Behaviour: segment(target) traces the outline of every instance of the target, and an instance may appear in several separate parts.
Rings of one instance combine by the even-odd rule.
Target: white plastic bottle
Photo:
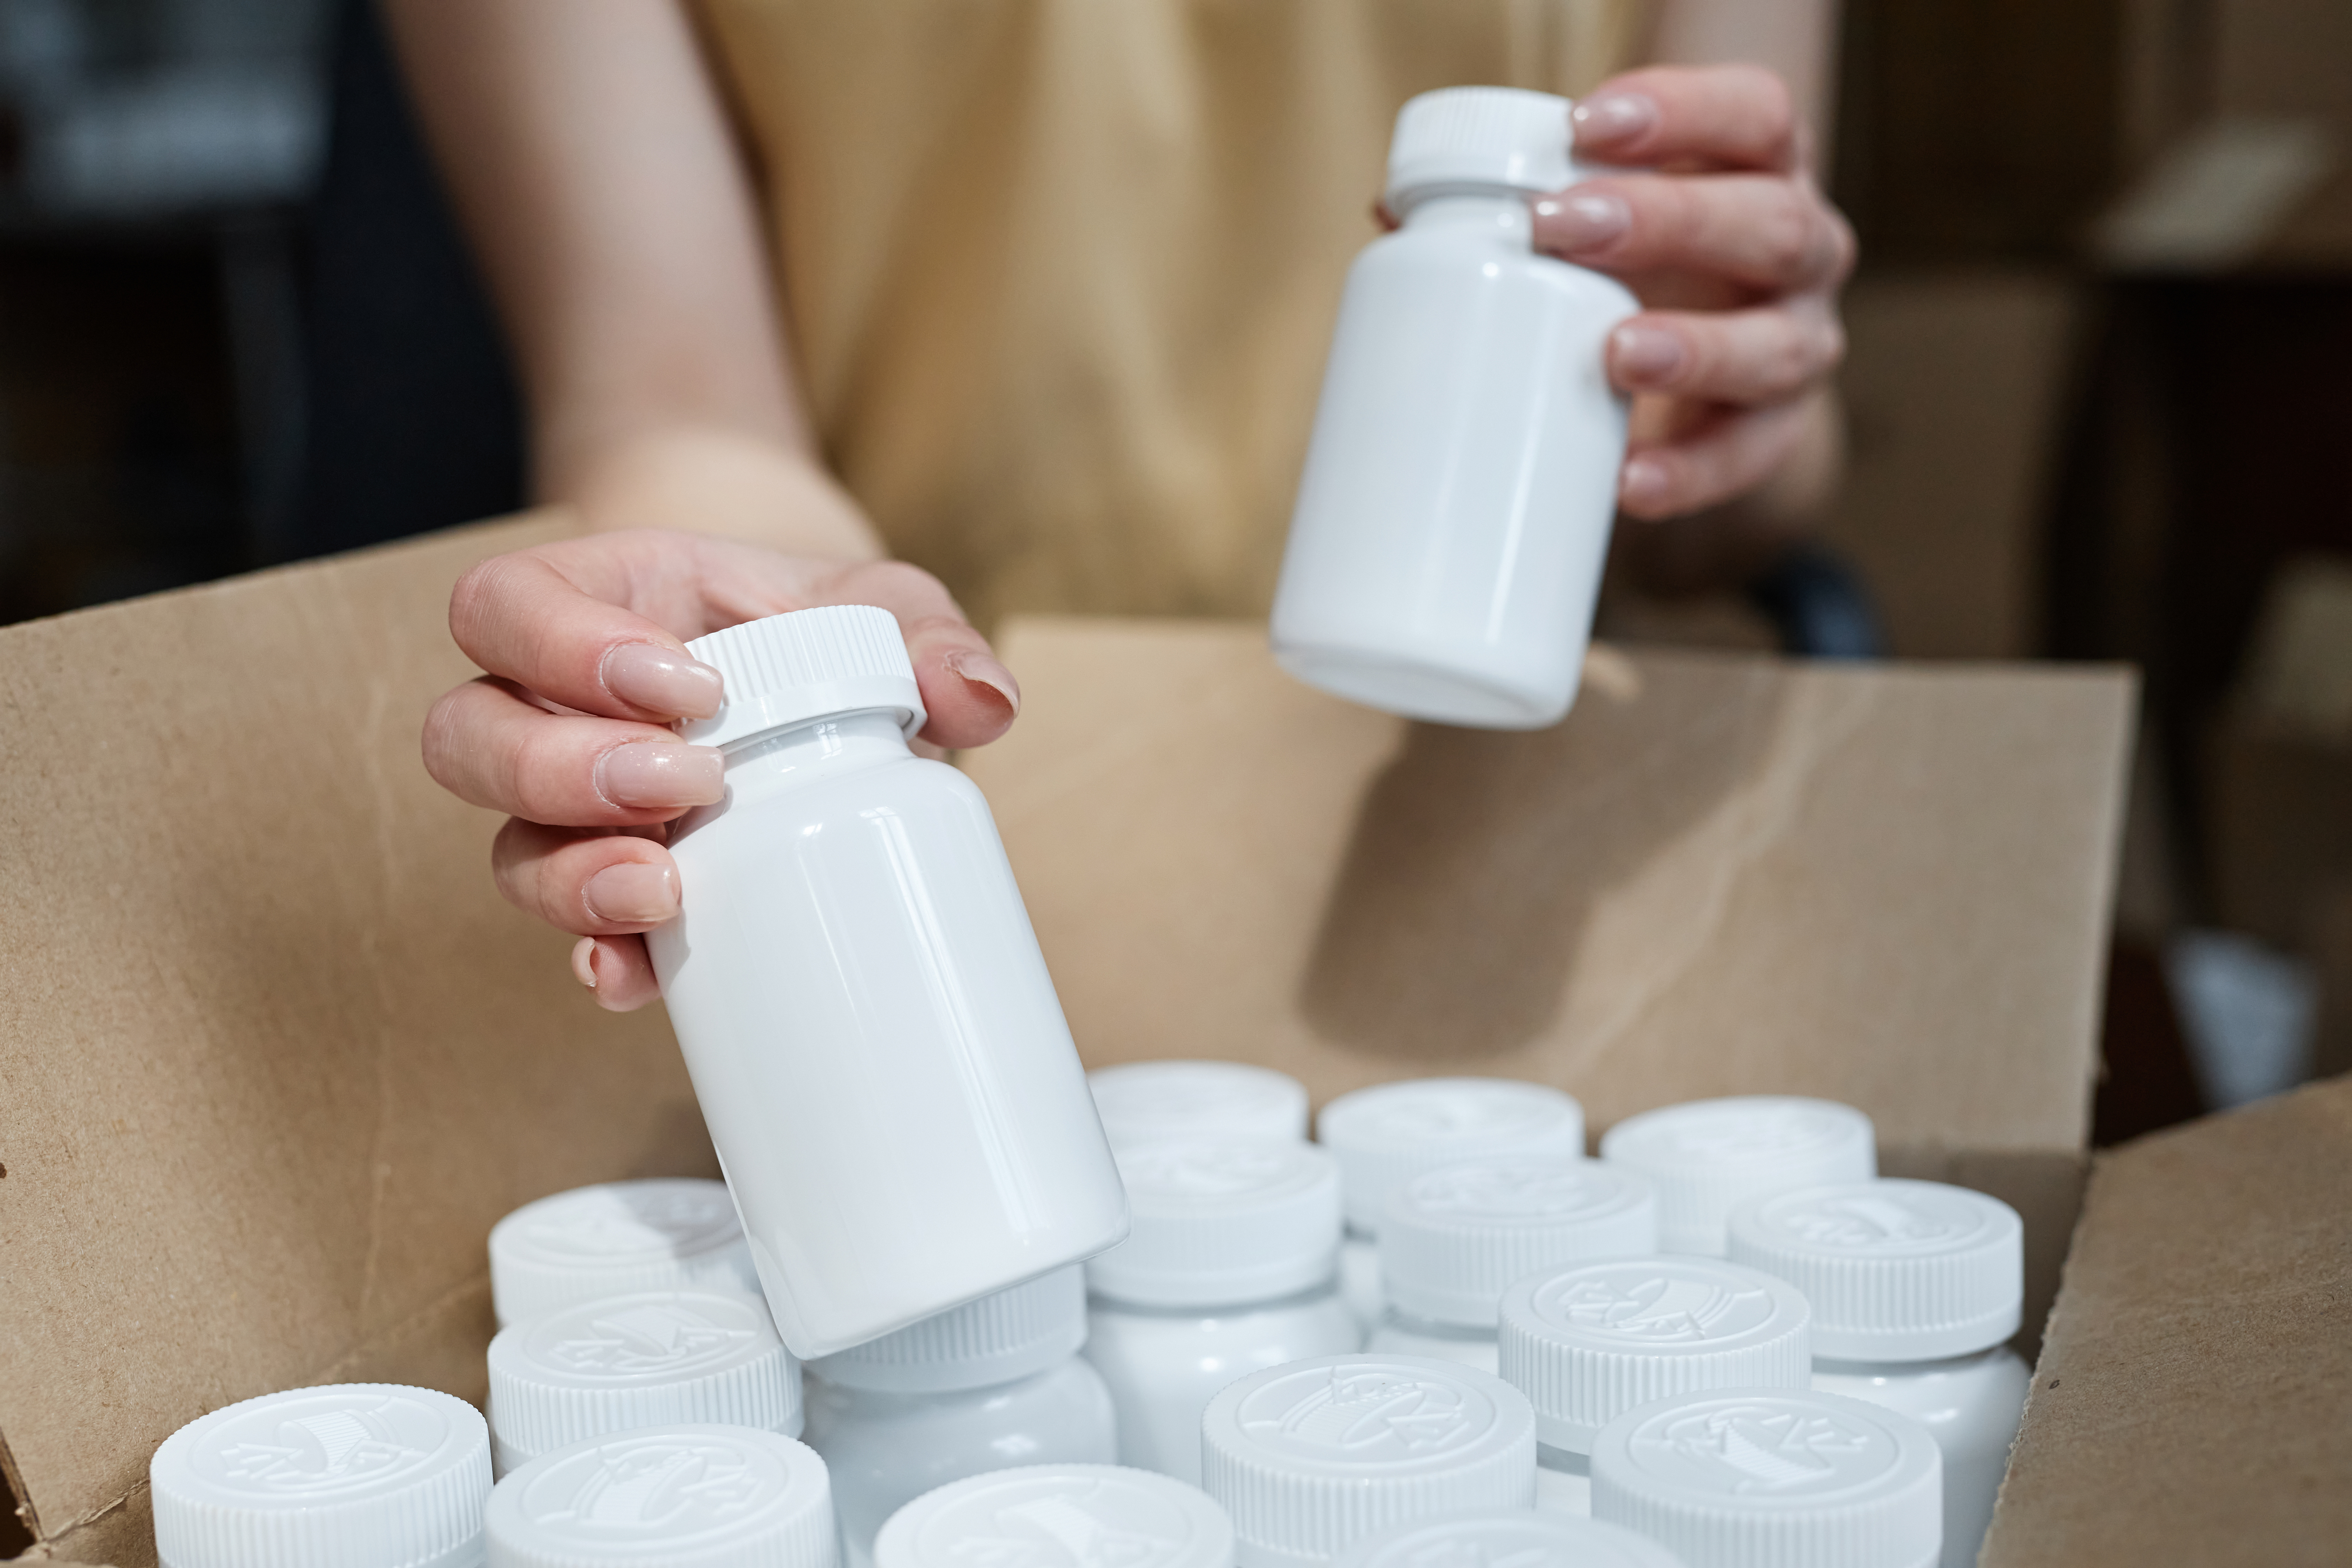
[[[1202,1418],[1203,1485],[1234,1521],[1238,1568],[1321,1568],[1355,1542],[1400,1523],[1456,1512],[1530,1507],[1534,1493],[1534,1417],[1524,1397],[1496,1378],[1452,1362],[1367,1354],[1304,1360],[1250,1374],[1221,1390]]]
[[[1484,1160],[1446,1166],[1412,1179],[1391,1194],[1382,1222],[1379,1247],[1387,1310],[1367,1346],[1373,1351],[1441,1357],[1496,1373],[1498,1312],[1506,1289],[1531,1273],[1602,1259],[1649,1256],[1657,1252],[1656,1199],[1648,1181],[1637,1173],[1578,1158],[1570,1161]]]
[[[1474,1568],[1507,1564],[1511,1568],[1685,1568],[1675,1555],[1661,1545],[1620,1526],[1540,1509],[1470,1512],[1406,1523],[1361,1540],[1337,1557],[1333,1568]]]
[[[1944,1458],[1944,1564],[1962,1568],[1977,1562],[2031,1383],[2031,1369],[2005,1344],[2020,1325],[2022,1287],[2022,1225],[2015,1210],[1985,1194],[1939,1184],[1892,1179],[1786,1193],[1735,1209],[1729,1224],[1732,1258],[1790,1280],[1813,1302],[1813,1388],[1886,1406],[1916,1419],[1936,1437]]]
[[[1604,373],[1605,338],[1640,305],[1616,280],[1532,251],[1529,197],[1572,184],[1567,99],[1507,88],[1453,88],[1417,96],[1400,111],[1391,149],[1386,204],[1402,227],[1366,247],[1349,273],[1274,607],[1271,636],[1276,659],[1297,678],[1355,701],[1412,717],[1486,728],[1533,729],[1559,721],[1574,700],[1612,518],[1626,437],[1626,405]]]
[[[838,1548],[824,1462],[805,1446],[776,1432],[721,1424],[682,1424],[621,1432],[558,1449],[503,1478],[487,1509],[490,1568],[836,1568]]]
[[[484,1510],[491,1487],[489,1434],[482,1416],[466,1402],[438,1391],[388,1384],[355,1384],[303,1388],[249,1399],[199,1416],[163,1440],[150,1463],[157,1555],[167,1568],[478,1568],[485,1562]]]
[[[1668,1547],[1691,1568],[1753,1568],[1759,1564],[1802,1564],[1806,1568],[1937,1568],[1940,1546],[1940,1458],[1935,1442],[1916,1421],[1875,1405],[1819,1392],[1748,1389],[1663,1398],[1634,1407],[1610,1423],[1595,1439],[1591,1462],[1593,1518],[1627,1527]]]
[[[1077,1355],[1087,1333],[1082,1270],[1070,1267],[807,1365],[805,1438],[829,1466],[846,1565],[870,1568],[874,1537],[889,1516],[913,1499],[950,1481],[1013,1466],[1043,1463],[1115,1463],[1117,1446],[1111,1397],[1095,1369]]]
[[[1500,1363],[1503,1377],[1528,1398],[1536,1415],[1539,1444],[1538,1499],[1541,1506],[1572,1513],[1590,1512],[1589,1458],[1599,1431],[1622,1412],[1647,1400],[1735,1386],[1803,1391],[1811,1375],[1811,1309],[1801,1293],[1783,1279],[1722,1260],[1665,1254],[1657,1258],[1598,1263],[1532,1276],[1513,1285],[1501,1304]]]
[[[1352,1091],[1326,1104],[1317,1121],[1317,1137],[1340,1161],[1347,1229],[1340,1258],[1341,1292],[1368,1334],[1377,1326],[1384,1310],[1379,1277],[1378,1231],[1385,1205],[1393,1190],[1412,1176],[1440,1166],[1475,1158],[1574,1159],[1584,1154],[1584,1113],[1577,1100],[1546,1085],[1492,1079],[1434,1079],[1399,1081]]]
[[[1837,1102],[1796,1097],[1750,1096],[1678,1103],[1638,1114],[1613,1125],[1600,1140],[1601,1159],[1639,1170],[1657,1184],[1661,1205],[1661,1249],[1721,1258],[1727,1252],[1726,1218],[1732,1208],[1751,1198],[1805,1186],[1870,1179],[1876,1174],[1874,1131],[1865,1113]]]
[[[1114,1465],[1044,1465],[996,1471],[943,1486],[906,1505],[891,1517],[876,1539],[876,1568],[1234,1568],[1234,1533],[1223,1510],[1198,1489],[1161,1475]]]
[[[1115,1404],[1120,1463],[1199,1484],[1202,1414],[1219,1389],[1248,1372],[1292,1361],[1359,1350],[1362,1333],[1335,1289],[1341,1200],[1337,1165],[1327,1152],[1303,1142],[1183,1139],[1126,1146],[1118,1156],[1134,1220],[1129,1238],[1086,1265],[1091,1300],[1086,1357],[1102,1375]]]
[[[488,1246],[495,1316],[500,1326],[570,1304],[646,1290],[705,1289],[758,1291],[760,1287],[732,1202],[724,1183],[699,1179],[653,1179],[606,1184],[569,1190],[524,1205],[493,1226]]]
[[[1177,1137],[1304,1139],[1307,1136],[1309,1100],[1304,1085],[1284,1073],[1247,1064],[1209,1060],[1153,1060],[1096,1068],[1087,1076],[1105,1131],[1114,1145]]]
[[[680,872],[682,914],[647,935],[664,996],[782,1338],[803,1359],[832,1352],[1092,1255],[1125,1236],[1125,1203],[1074,1046],[985,802],[964,774],[907,749],[925,713],[895,618],[874,606],[835,606],[772,616],[693,640],[688,650],[723,673],[727,698],[715,718],[681,726],[688,740],[724,749],[726,798],[682,817],[669,841]]]
[[[617,1431],[683,1423],[749,1426],[797,1437],[804,1423],[800,1369],[774,1331],[761,1300],[740,1292],[673,1291],[639,1293],[567,1307],[507,1326],[491,1341],[488,1356],[494,1470],[500,1476],[557,1448]]]

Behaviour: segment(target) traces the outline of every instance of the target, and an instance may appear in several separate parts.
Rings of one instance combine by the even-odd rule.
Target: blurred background
[[[2095,1138],[2104,1143],[2352,1067],[2352,5],[2343,0],[1846,0],[1832,185],[1863,238],[1864,267],[1848,296],[1851,479],[1813,547],[1743,595],[1666,604],[1612,589],[1602,630],[1622,638],[1937,658],[2128,659],[2145,671],[2147,700],[2121,881]],[[0,620],[31,617],[490,516],[520,503],[522,451],[510,373],[369,11],[359,0],[0,0]],[[1800,636],[1790,608],[1823,588],[1853,622],[1844,635]]]

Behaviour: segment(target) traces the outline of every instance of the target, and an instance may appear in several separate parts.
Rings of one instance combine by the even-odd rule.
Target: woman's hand
[[[1795,458],[1832,447],[1826,388],[1844,350],[1835,298],[1855,258],[1853,233],[1808,174],[1808,134],[1780,77],[1757,66],[1654,67],[1614,77],[1574,105],[1573,150],[1580,163],[1624,166],[1535,204],[1534,242],[1546,252],[1621,279],[1648,308],[1616,329],[1607,350],[1612,383],[1634,397],[1633,437],[1620,481],[1620,508],[1633,516],[1657,520],[1698,511],[1758,489]]]
[[[877,605],[898,616],[929,717],[921,737],[945,748],[977,746],[1003,735],[1018,710],[1018,686],[935,577],[905,563],[803,558],[704,536],[644,530],[600,534],[497,557],[468,571],[453,590],[449,625],[459,646],[487,674],[444,695],[423,729],[424,763],[437,782],[468,802],[510,814],[493,846],[493,871],[502,893],[520,908],[582,938],[572,955],[575,973],[608,1010],[632,1010],[658,994],[641,934],[679,910],[678,869],[664,845],[667,823],[723,795],[721,752],[684,742],[667,725],[715,712],[722,694],[719,672],[686,656],[683,640],[767,615],[826,605]]]

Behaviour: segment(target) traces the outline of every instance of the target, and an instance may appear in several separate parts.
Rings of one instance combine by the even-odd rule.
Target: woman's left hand
[[[1612,383],[1635,398],[1632,444],[1619,483],[1622,510],[1646,520],[1678,516],[1727,502],[1769,480],[1828,417],[1826,388],[1844,350],[1835,298],[1855,258],[1853,232],[1810,175],[1808,134],[1780,77],[1758,66],[1652,67],[1615,77],[1576,103],[1571,116],[1574,153],[1582,164],[1621,166],[1534,204],[1537,247],[1624,281],[1646,307],[1612,333],[1607,362]]]

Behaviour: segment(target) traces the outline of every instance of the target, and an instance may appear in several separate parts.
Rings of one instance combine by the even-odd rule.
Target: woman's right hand
[[[573,972],[608,1010],[633,1010],[659,992],[640,933],[676,916],[682,889],[665,841],[667,823],[722,795],[722,758],[718,749],[687,744],[668,724],[714,713],[723,692],[719,671],[687,656],[683,641],[757,617],[820,605],[852,604],[886,607],[898,618],[929,718],[921,738],[949,749],[982,745],[1003,734],[1019,709],[1018,685],[935,577],[906,563],[806,558],[697,534],[643,530],[594,535],[499,556],[469,570],[453,590],[449,624],[459,647],[487,673],[440,698],[423,727],[423,759],[435,780],[467,802],[509,814],[493,846],[493,872],[501,892],[520,908],[582,938],[573,953]]]

